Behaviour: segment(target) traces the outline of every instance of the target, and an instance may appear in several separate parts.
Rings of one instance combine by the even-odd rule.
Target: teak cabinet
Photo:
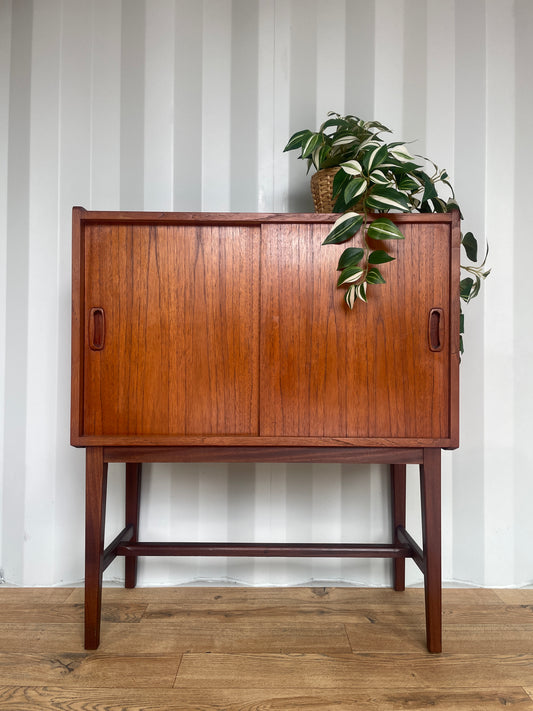
[[[428,650],[441,650],[440,505],[440,448],[458,447],[459,269],[459,215],[392,215],[406,237],[379,244],[397,259],[380,267],[387,283],[370,289],[368,302],[349,312],[335,283],[336,264],[346,245],[322,245],[336,215],[93,212],[76,207],[73,211],[73,280],[71,444],[87,448],[86,485],[86,648],[98,647],[103,569],[118,555],[126,555],[126,587],[135,586],[136,560],[139,555],[205,555],[382,556],[394,558],[394,588],[403,590],[405,557],[412,557],[425,573]],[[390,544],[144,543],[138,540],[141,463],[162,461],[232,461],[381,462],[391,464],[393,540]],[[107,462],[126,462],[126,526],[109,547],[103,547]],[[420,548],[405,529],[405,464],[420,464],[424,540]]]

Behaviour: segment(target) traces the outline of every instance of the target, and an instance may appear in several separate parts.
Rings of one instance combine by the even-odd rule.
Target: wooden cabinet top
[[[336,265],[345,245],[321,245],[337,215],[299,214],[98,212],[73,208],[72,443],[77,446],[101,445],[356,446],[458,446],[459,234],[458,214],[394,215],[406,238],[381,244],[396,259],[382,266],[387,283],[369,289],[369,301],[348,311],[336,283]],[[439,348],[430,347],[431,314],[439,315]]]

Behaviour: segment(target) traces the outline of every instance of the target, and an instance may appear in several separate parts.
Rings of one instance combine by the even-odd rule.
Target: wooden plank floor
[[[168,711],[179,710],[254,711],[327,710],[394,711],[423,709],[485,711],[507,707],[533,710],[533,590],[444,589],[443,594],[444,654],[431,656],[425,650],[423,590],[412,588],[401,594],[387,589],[339,588],[222,588],[104,589],[102,641],[97,652],[82,649],[83,589],[24,589],[0,587],[0,710],[21,711],[44,709],[79,711]]]

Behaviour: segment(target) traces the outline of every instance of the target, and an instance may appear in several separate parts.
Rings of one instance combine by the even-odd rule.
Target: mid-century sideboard
[[[441,652],[440,449],[458,447],[459,293],[459,214],[391,215],[406,237],[378,244],[396,259],[380,267],[387,284],[369,286],[368,303],[357,303],[350,312],[336,283],[337,262],[346,245],[321,245],[337,215],[304,214],[99,212],[73,209],[72,372],[71,444],[86,448],[86,518],[85,647],[92,650],[99,646],[103,571],[116,556],[126,556],[126,587],[135,587],[138,556],[166,555],[386,557],[394,560],[394,588],[405,589],[405,558],[412,558],[424,574],[427,645],[430,652]],[[392,493],[392,534],[390,543],[276,543],[144,542],[138,537],[142,462],[200,462],[377,462],[390,465]],[[126,525],[109,546],[103,547],[108,462],[123,462],[126,468]],[[406,467],[408,463],[420,465],[423,540],[419,545],[406,530]]]

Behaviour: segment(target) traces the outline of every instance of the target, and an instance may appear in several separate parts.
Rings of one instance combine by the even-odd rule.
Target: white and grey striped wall
[[[196,211],[312,211],[305,165],[282,149],[294,130],[319,126],[329,110],[378,119],[450,172],[464,215],[464,227],[490,243],[491,276],[481,297],[467,307],[466,351],[461,368],[461,449],[443,454],[443,576],[451,584],[518,586],[533,584],[533,451],[528,440],[533,424],[533,320],[530,303],[531,213],[533,146],[533,3],[529,0],[5,0],[0,0],[0,563],[2,580],[16,585],[55,585],[78,582],[83,578],[84,453],[69,446],[70,333],[70,208]],[[378,466],[186,465],[146,466],[141,526],[143,539],[379,541],[389,535],[388,473]],[[201,580],[276,585],[324,581],[387,586],[391,576],[386,561],[204,559],[146,559],[141,566],[141,585],[178,584]],[[121,469],[111,466],[108,512],[109,536],[121,525]],[[418,526],[417,474],[409,471],[409,517]],[[123,573],[119,560],[107,572],[108,579],[120,579]],[[418,569],[409,565],[409,583],[419,582]]]

